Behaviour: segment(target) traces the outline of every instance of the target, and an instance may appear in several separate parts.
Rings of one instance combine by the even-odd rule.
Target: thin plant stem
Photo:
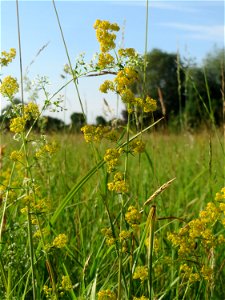
[[[117,296],[118,300],[120,300],[122,295],[121,296],[122,290],[122,247],[120,244],[119,246],[118,252],[119,256],[119,262],[118,279],[118,294]],[[120,233],[122,229],[123,219],[123,206],[124,204],[123,197],[124,196],[120,195],[121,201],[121,205],[120,222]]]
[[[2,260],[2,258],[0,255],[0,269],[2,277],[3,285],[4,283],[5,290],[7,290],[7,281],[5,272],[4,267]]]
[[[59,17],[55,3],[55,1],[53,0],[52,1],[54,8],[54,10],[56,15],[57,21],[60,31],[63,42],[67,57],[70,69],[73,79],[74,84],[75,86],[79,101],[83,116],[85,121],[86,121],[86,116],[84,110],[82,101],[80,95],[77,83],[76,81],[77,79],[74,73],[72,65],[69,54],[68,49],[64,36],[62,28]]]
[[[7,300],[10,300],[11,286],[11,275],[12,271],[11,267],[9,267],[8,272],[7,288],[7,292],[6,297]]]
[[[177,76],[178,88],[178,92],[179,108],[179,114],[180,130],[184,129],[183,128],[182,113],[181,93],[181,78],[180,69],[181,71],[180,64],[180,57],[179,50],[177,50]]]
[[[27,207],[27,211],[28,229],[28,236],[29,242],[30,258],[31,266],[32,282],[33,300],[37,299],[36,298],[35,278],[34,269],[34,252],[33,245],[32,230],[31,215],[30,217],[31,212],[30,209],[30,205],[29,201]]]
[[[146,75],[147,67],[147,59],[148,43],[148,18],[149,20],[148,13],[149,2],[150,1],[146,0],[146,16],[145,33],[145,44],[144,61],[144,69],[143,86],[143,96],[145,96],[146,90],[146,79],[147,73]]]
[[[22,49],[21,44],[20,29],[19,12],[19,5],[18,0],[16,0],[16,6],[17,22],[18,38],[19,52],[20,68],[20,82],[21,96],[21,100],[23,105],[22,106],[22,111],[23,113],[24,100],[23,83],[23,75],[22,58]]]
[[[154,232],[156,216],[156,206],[153,205],[150,210],[147,222],[147,225],[149,222],[149,236],[148,255],[148,270],[149,274],[148,283],[149,296],[149,300],[151,300],[153,295],[152,294],[153,288],[152,283],[153,285],[153,257],[154,239]]]

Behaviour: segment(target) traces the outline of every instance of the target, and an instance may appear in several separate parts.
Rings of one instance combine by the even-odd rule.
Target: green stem
[[[80,95],[77,83],[76,81],[77,79],[74,73],[68,50],[64,36],[63,32],[59,18],[56,6],[54,0],[52,0],[56,16],[58,25],[60,30],[61,35],[63,42],[67,57],[68,61],[72,76],[73,76],[73,80],[76,90],[78,97],[82,112],[85,122],[86,120],[86,115],[85,115],[83,106]]]
[[[33,299],[34,300],[36,299],[36,295],[35,280],[34,263],[34,251],[33,246],[32,229],[32,225],[31,218],[30,214],[31,214],[30,208],[30,204],[29,201],[27,207],[28,211],[27,209],[28,228],[28,235],[29,243],[30,257],[31,265],[32,281]]]
[[[156,207],[153,205],[150,210],[147,222],[149,222],[149,236],[148,255],[148,265],[149,273],[148,284],[149,296],[149,300],[151,300],[153,295],[152,296],[153,287],[152,282],[153,284],[153,267],[152,269],[153,263],[153,259],[154,241],[154,231],[156,215]]]
[[[11,274],[12,272],[11,267],[9,267],[8,272],[7,288],[7,292],[6,297],[7,300],[10,300],[11,296],[10,298],[11,288]]]
[[[146,0],[146,16],[145,33],[145,45],[144,62],[144,70],[143,87],[143,95],[145,98],[146,90],[146,79],[147,63],[147,58],[148,42],[148,0]]]
[[[0,257],[0,270],[2,275],[1,279],[2,277],[3,284],[5,288],[6,292],[7,290],[7,281],[5,272],[4,267],[1,256]]]
[[[118,279],[118,292],[117,299],[120,300],[122,295],[122,246],[120,243],[118,252],[119,256],[119,262]],[[122,229],[123,219],[123,206],[124,204],[123,197],[124,196],[120,195],[121,201],[121,205],[120,222],[120,233]]]
[[[21,91],[21,100],[23,105],[22,106],[22,111],[23,113],[24,106],[24,102],[23,85],[23,76],[22,59],[22,52],[21,45],[20,30],[19,13],[19,5],[18,0],[16,0],[16,5],[17,21],[18,38],[19,50],[20,67],[20,83],[21,87],[20,85]]]

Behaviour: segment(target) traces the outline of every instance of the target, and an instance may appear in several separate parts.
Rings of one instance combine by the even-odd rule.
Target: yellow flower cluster
[[[110,148],[106,150],[104,157],[104,161],[106,162],[107,168],[107,172],[110,173],[114,171],[116,166],[117,166],[119,162],[119,158],[121,153],[121,149],[118,149]]]
[[[20,133],[24,131],[25,130],[26,120],[25,118],[21,117],[17,117],[10,120],[10,131],[16,133]]]
[[[221,201],[225,200],[225,187],[223,187],[220,192],[216,193],[215,200],[216,201]]]
[[[98,67],[101,69],[105,69],[106,67],[111,66],[114,62],[114,58],[111,54],[103,52],[104,53],[100,53],[98,59]]]
[[[114,191],[118,193],[124,193],[128,192],[128,186],[124,179],[124,177],[122,173],[121,172],[117,172],[114,176],[114,178],[113,182],[109,182],[108,184],[108,188],[110,191]]]
[[[44,285],[43,287],[43,291],[47,299],[50,299],[52,294],[52,288],[47,286],[48,285]]]
[[[130,151],[134,154],[136,154],[144,152],[145,148],[145,143],[143,141],[139,140],[135,140],[131,142],[130,147]]]
[[[216,206],[213,202],[209,202],[206,207],[207,208],[199,213],[199,218],[193,220],[188,223],[185,227],[181,228],[178,234],[173,233],[168,235],[169,240],[171,240],[172,244],[179,247],[178,252],[180,256],[186,256],[194,252],[196,239],[198,239],[201,244],[203,248],[206,247],[215,247],[218,242],[218,238],[213,233],[213,228],[218,220],[223,224],[223,216],[224,214],[222,209],[221,211],[221,206],[223,209],[223,205]]]
[[[68,241],[68,239],[66,235],[64,234],[59,234],[53,241],[52,246],[56,247],[57,248],[61,248],[65,247]]]
[[[107,80],[101,84],[99,90],[103,93],[108,93],[108,91],[113,91],[117,93],[121,96],[122,101],[126,104],[130,104],[134,106],[142,108],[145,113],[156,111],[157,105],[155,100],[148,96],[144,99],[140,98],[136,98],[134,94],[131,90],[132,85],[139,80],[139,74],[135,69],[134,64],[131,63],[133,58],[137,56],[134,48],[122,48],[118,50],[118,56],[120,61],[119,66],[119,70],[116,76],[113,81]],[[108,21],[97,20],[94,25],[94,27],[96,30],[96,35],[100,45],[101,52],[98,58],[98,66],[101,70],[107,67],[112,67],[115,60],[113,56],[107,52],[115,48],[115,41],[116,37],[115,33],[111,33],[114,31],[118,31],[120,27],[116,24],[112,24]],[[131,108],[129,111],[130,112],[134,111]]]
[[[130,88],[139,78],[139,76],[136,70],[132,67],[124,67],[124,69],[120,70],[117,74],[113,81],[107,80],[103,82],[100,86],[99,90],[103,93],[108,93],[108,91],[114,91],[118,93],[121,97],[122,101],[126,104],[130,104],[132,105],[143,109],[143,111],[147,113],[155,111],[157,108],[157,104],[156,100],[155,100],[149,96],[148,96],[144,99],[137,97],[136,98],[133,92],[132,92]]]
[[[111,228],[103,228],[101,231],[103,235],[104,235],[106,239],[106,243],[108,246],[112,246],[115,242],[116,240],[113,236],[113,234]]]
[[[193,283],[200,280],[200,275],[197,273],[192,273],[192,269],[194,268],[190,268],[187,264],[184,264],[180,266],[180,270],[183,275],[183,278],[189,280],[189,283]]]
[[[20,210],[22,214],[26,214],[28,210],[28,203],[30,207],[30,210],[32,213],[31,217],[33,225],[37,223],[36,214],[41,214],[47,212],[49,212],[50,206],[50,201],[44,197],[41,197],[40,193],[37,192],[39,191],[35,191],[35,194],[33,191],[23,197],[22,200],[24,207]]]
[[[103,126],[86,125],[82,127],[81,130],[84,134],[85,141],[88,143],[94,141],[94,142],[98,142],[102,139],[105,132],[105,130]]]
[[[133,300],[148,300],[148,298],[144,296],[140,296],[142,297],[134,297]]]
[[[17,117],[10,120],[10,131],[15,133],[19,133],[24,132],[26,124],[27,121],[31,120],[31,118],[37,119],[40,114],[38,107],[35,103],[30,102],[25,106],[24,107],[24,115],[21,117]]]
[[[17,150],[13,151],[10,155],[10,158],[11,160],[21,162],[23,160],[24,154],[20,151],[15,151]]]
[[[2,80],[2,84],[0,86],[0,93],[5,97],[11,98],[12,96],[18,92],[19,88],[19,86],[16,79],[11,76],[7,76]]]
[[[213,274],[213,269],[204,265],[203,267],[202,265],[201,272],[202,275],[206,281],[212,280]]]
[[[120,94],[126,89],[137,81],[139,77],[137,71],[135,71],[133,67],[124,67],[124,69],[120,70],[117,74],[117,75],[114,80],[114,81],[116,85],[116,91]]]
[[[145,113],[146,111],[146,113],[155,111],[157,108],[157,104],[156,100],[155,100],[152,98],[148,96],[147,96],[143,104],[143,109]]]
[[[126,240],[130,238],[131,234],[129,231],[122,230],[119,235],[120,242],[121,241],[122,241]]]
[[[1,52],[0,63],[2,67],[5,66],[6,66],[15,58],[16,54],[16,50],[15,48],[11,48],[9,52],[3,51]]]
[[[37,119],[40,115],[39,109],[37,104],[33,103],[34,102],[29,102],[24,108],[24,117],[26,120]]]
[[[225,200],[224,193],[225,189],[222,188],[221,192],[216,194],[216,198],[217,202],[209,202],[204,210],[200,211],[199,217],[195,219],[190,221],[187,225],[180,229],[178,233],[172,233],[168,234],[168,238],[174,246],[178,247],[178,253],[179,257],[187,259],[191,262],[192,256],[195,260],[197,257],[201,257],[202,254],[208,256],[209,251],[213,250],[215,251],[217,246],[221,244],[225,244],[225,238],[224,234],[216,234],[216,225],[220,223],[225,226],[225,203],[221,202]],[[199,273],[192,273],[192,269],[186,264],[181,267],[181,271],[184,272],[184,276],[188,278],[190,282],[192,282],[200,280],[200,275],[206,280],[211,280],[213,275],[213,269],[205,264],[200,264]]]
[[[148,270],[147,266],[138,266],[138,268],[137,266],[133,275],[133,279],[140,279],[142,284],[148,277]]]
[[[45,155],[46,154],[52,155],[53,154],[57,151],[58,147],[57,143],[55,142],[50,142],[52,143],[48,143],[43,146],[37,151],[36,152],[35,154],[36,158],[39,158]]]
[[[72,285],[71,281],[69,276],[62,276],[61,288],[65,291],[68,291],[72,289],[73,288]]]
[[[118,50],[118,54],[119,56],[130,57],[134,57],[136,54],[136,52],[134,48],[126,48],[124,49],[122,48]]]
[[[98,300],[116,300],[117,298],[116,299],[116,294],[112,292],[108,289],[107,290],[103,290],[98,292]]]
[[[115,90],[113,82],[109,80],[105,80],[103,84],[100,85],[99,89],[102,93],[106,93],[110,90],[113,91]]]
[[[128,209],[128,210],[125,215],[125,219],[126,221],[130,226],[135,228],[138,224],[140,224],[141,217],[141,213],[133,206],[130,206]]]
[[[95,25],[94,23],[94,28],[96,31],[96,35],[97,39],[100,44],[100,48],[101,52],[107,52],[115,48],[115,43],[116,35],[112,32],[116,32],[120,30],[119,26],[115,23],[113,24],[108,21],[102,20],[96,20]]]
[[[50,232],[48,228],[43,228],[40,230],[39,228],[33,235],[33,237],[36,238],[41,238],[41,236],[47,236],[51,233]]]

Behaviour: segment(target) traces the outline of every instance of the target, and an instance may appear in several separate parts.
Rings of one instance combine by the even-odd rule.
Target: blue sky
[[[224,47],[224,1],[153,1],[149,0],[148,50],[159,48],[168,52],[176,52],[178,47],[182,57],[193,57],[200,64],[205,55],[216,46],[220,48]],[[106,1],[55,1],[72,62],[81,52],[85,52],[87,61],[100,49],[96,40],[93,25],[96,19],[103,19],[118,23],[120,27],[124,27],[124,47],[133,47],[140,53],[144,53],[146,1]],[[48,46],[40,54],[30,68],[29,76],[32,81],[37,75],[48,76],[51,83],[49,90],[51,95],[66,81],[59,77],[67,60],[53,8],[52,1],[48,1],[19,1],[23,67],[24,71],[34,58],[39,49],[48,42]],[[121,102],[117,108],[117,95],[104,95],[99,92],[98,88],[104,78],[92,78],[79,79],[79,89],[88,117],[89,122],[94,122],[96,115],[103,115],[103,97],[107,100],[114,112],[110,117],[115,116],[122,110]],[[1,1],[1,51],[14,47],[18,49],[16,17],[16,6],[15,1]],[[69,122],[71,112],[80,111],[79,103],[73,83],[60,93],[65,97],[67,111],[53,115]],[[10,74],[19,79],[19,60],[18,56],[8,68],[1,69],[3,76]],[[41,105],[43,104],[43,95],[36,101]],[[7,104],[6,99],[1,99],[2,108]],[[121,44],[122,37],[120,32],[117,41]]]

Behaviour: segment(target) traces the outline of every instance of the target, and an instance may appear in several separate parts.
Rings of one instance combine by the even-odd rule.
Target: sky
[[[176,1],[149,1],[148,13],[149,17],[148,28],[148,51],[157,48],[170,53],[179,51],[181,57],[192,58],[200,65],[207,53],[212,52],[215,47],[224,48],[224,33],[225,29],[224,14],[224,1],[205,1],[201,0],[189,1],[180,0]],[[96,19],[108,20],[117,23],[123,30],[118,34],[117,41],[120,46],[135,48],[138,53],[143,54],[145,46],[146,1],[139,0],[115,1],[104,0],[100,1],[55,1],[71,60],[73,65],[80,54],[85,52],[85,59],[88,63],[95,53],[99,51],[99,45],[96,39],[93,25]],[[27,76],[32,81],[39,76],[47,76],[50,84],[47,88],[50,95],[54,94],[57,90],[69,80],[69,76],[64,79],[60,76],[63,72],[64,65],[68,62],[54,11],[52,1],[19,1],[19,7],[23,71],[24,75],[29,65]],[[94,122],[97,115],[103,115],[107,118],[119,117],[123,106],[114,94],[101,94],[98,89],[101,83],[108,78],[98,77],[80,78],[78,86],[89,124]],[[1,51],[16,48],[18,54],[18,43],[16,9],[16,1],[7,0],[7,1],[0,0],[1,7]],[[62,106],[67,109],[56,113],[46,111],[46,114],[62,119],[69,124],[70,116],[73,112],[82,112],[73,82],[59,93],[63,100]],[[8,67],[1,70],[1,79],[10,74],[20,80],[19,55]],[[41,107],[45,100],[44,95],[40,92],[37,102]],[[5,107],[8,103],[5,98],[1,98],[1,109]],[[108,113],[104,103],[104,98],[110,106]],[[29,102],[29,95],[25,93],[25,101]],[[47,46],[36,56],[40,49],[47,44]]]

